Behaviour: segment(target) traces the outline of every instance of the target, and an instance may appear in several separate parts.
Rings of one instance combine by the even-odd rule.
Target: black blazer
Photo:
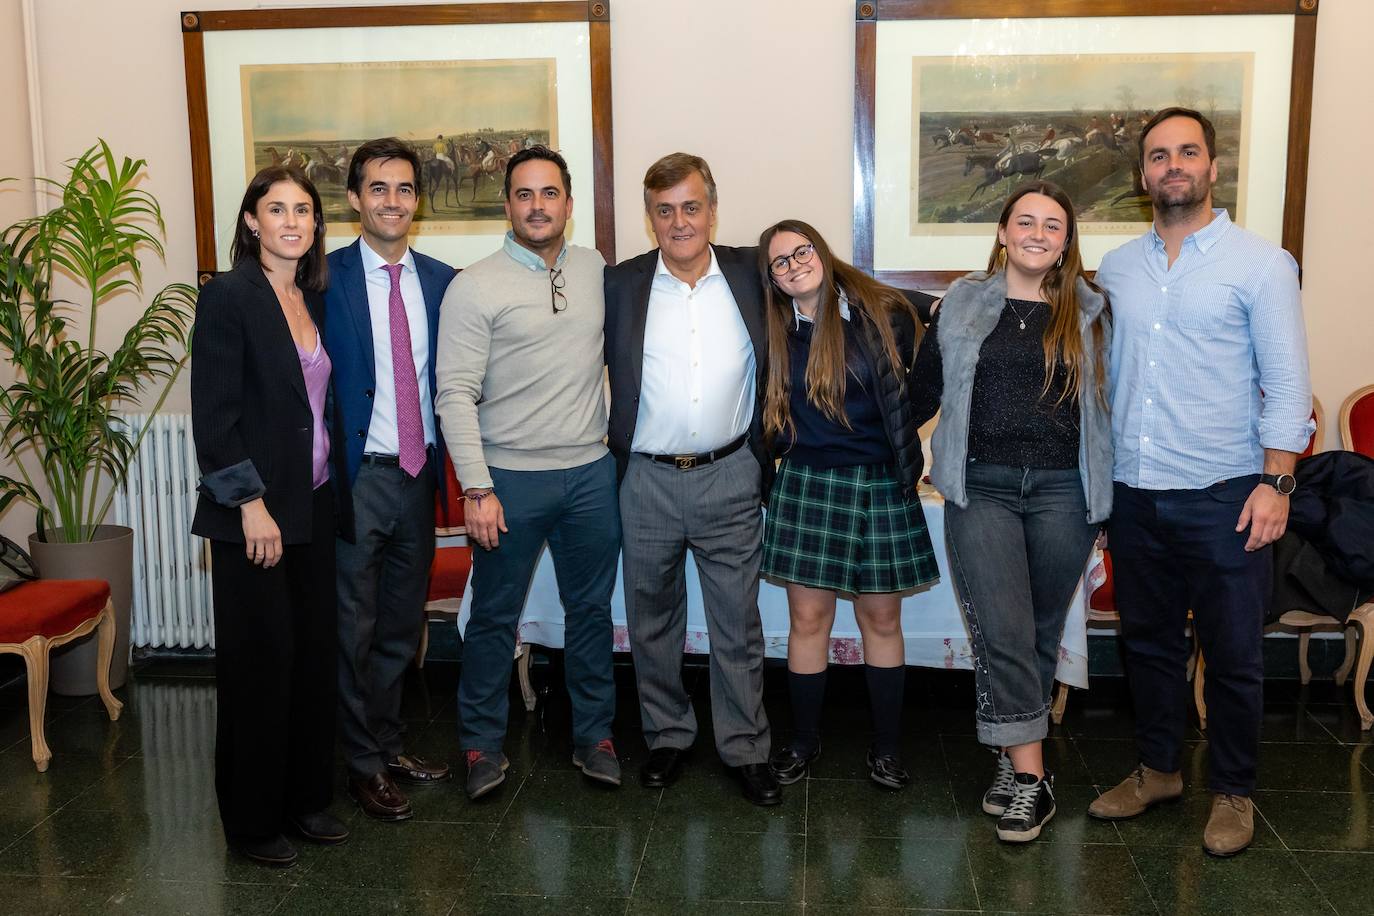
[[[872,318],[861,304],[850,302],[851,314],[859,331],[857,338],[860,356],[866,361],[877,380],[877,397],[885,429],[894,454],[898,479],[907,498],[914,499],[923,468],[924,460],[909,385],[911,381],[910,371],[930,316],[930,308],[935,298],[921,292],[902,290],[916,312],[915,320],[908,314],[894,313],[890,320],[898,355],[902,364],[896,367],[891,364]]]
[[[623,477],[627,466],[637,418],[642,379],[643,353],[649,296],[659,254],[656,249],[605,270],[605,358],[612,390],[607,444],[617,461],[619,475]],[[747,443],[762,467],[762,497],[767,498],[774,473],[774,465],[762,437],[762,407],[767,368],[767,333],[763,310],[763,288],[758,272],[756,247],[712,246],[719,266],[726,279],[749,334],[756,358],[756,399]]]
[[[257,261],[250,259],[211,280],[199,293],[191,344],[191,387],[193,431],[201,479],[192,533],[211,539],[244,543],[239,505],[261,496],[281,532],[284,545],[311,541],[313,481],[313,419],[301,366],[289,326],[267,278]],[[321,336],[324,330],[324,302],[319,292],[303,291],[307,307]]]

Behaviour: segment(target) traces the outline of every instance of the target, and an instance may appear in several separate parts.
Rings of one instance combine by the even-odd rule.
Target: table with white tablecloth
[[[951,583],[944,544],[944,502],[936,493],[922,495],[923,507],[940,572],[939,580],[904,597],[902,608],[902,623],[907,665],[937,668],[972,668],[971,642]],[[530,587],[518,634],[521,642],[560,649],[564,644],[563,615],[552,560],[546,549],[541,557]],[[1100,570],[1090,562],[1088,578],[1093,582],[1086,591],[1082,580],[1072,599],[1059,653],[1058,681],[1073,686],[1086,688],[1088,681],[1086,625],[1087,596]],[[761,582],[758,601],[768,657],[786,658],[789,622],[786,594],[782,585],[766,580]],[[863,660],[860,636],[851,601],[840,599],[831,636],[830,661],[840,664],[860,664]],[[695,564],[687,562],[688,618],[684,652],[705,654],[710,650],[700,586]],[[619,570],[612,605],[614,649],[629,652],[622,576]],[[470,612],[471,587],[463,595],[458,625],[464,628]]]

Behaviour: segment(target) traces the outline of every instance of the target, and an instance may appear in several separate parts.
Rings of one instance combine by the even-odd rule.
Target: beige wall
[[[765,224],[784,215],[803,217],[823,230],[838,253],[850,251],[852,207],[853,0],[612,0],[617,251],[624,258],[652,247],[640,204],[639,183],[647,164],[664,152],[682,148],[705,156],[712,164],[722,194],[717,240],[732,244],[750,243]],[[176,0],[35,0],[42,138],[50,173],[100,135],[121,151],[149,159],[148,189],[162,201],[168,226],[167,265],[148,265],[147,285],[193,279],[195,264],[183,66],[177,13],[189,4]],[[1364,0],[1323,0],[1319,23],[1307,214],[1305,294],[1315,390],[1331,418],[1326,445],[1335,445],[1335,413],[1348,391],[1374,380],[1374,317],[1367,280],[1353,268],[1371,258],[1369,239],[1352,231],[1351,215],[1374,211],[1367,157],[1374,146],[1374,91],[1366,69],[1367,40],[1374,34],[1374,4]],[[31,173],[19,0],[0,0],[0,69],[12,100],[0,112],[0,176]],[[102,336],[110,343],[134,303],[119,303],[102,322]],[[23,508],[10,512],[0,530],[20,530],[32,524]],[[196,8],[239,8],[253,5],[243,0],[203,0]],[[188,408],[184,381],[168,403],[172,410]],[[0,217],[14,218],[7,196],[0,194]]]

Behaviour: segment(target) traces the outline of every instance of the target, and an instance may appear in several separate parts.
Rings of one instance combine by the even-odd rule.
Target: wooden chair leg
[[[418,669],[423,669],[427,653],[429,638],[429,622],[427,614],[422,614],[422,625],[419,643],[414,661],[414,666]]]
[[[1333,674],[1333,678],[1337,686],[1342,686],[1354,667],[1357,651],[1356,628],[1348,624],[1344,629],[1345,655],[1342,664]]]
[[[1312,675],[1308,657],[1311,633],[1310,629],[1305,628],[1299,633],[1298,658],[1301,685],[1309,685]]]
[[[526,711],[532,712],[537,707],[537,696],[532,686],[530,673],[531,669],[532,655],[529,645],[522,643],[517,649],[517,668],[520,687]]]
[[[1360,628],[1359,641],[1359,650],[1354,683],[1354,693],[1357,710],[1360,717],[1362,731],[1369,731],[1374,724],[1374,714],[1371,714],[1365,699],[1365,687],[1371,664],[1374,659],[1374,642],[1369,631],[1367,617],[1362,616],[1353,618]]]
[[[1196,654],[1196,665],[1194,679],[1194,699],[1202,730],[1206,729],[1207,715],[1206,703],[1204,698],[1205,676],[1205,660],[1199,648]]]
[[[1063,719],[1066,709],[1068,697],[1068,686],[1062,682],[1058,682],[1056,688],[1054,698],[1050,710],[1050,715],[1052,722],[1056,725],[1062,724]]]
[[[112,602],[108,602],[102,613],[97,632],[97,689],[111,721],[118,721],[123,705],[111,692],[109,679],[116,639],[115,623]]]
[[[45,772],[48,768],[52,754],[46,742],[44,728],[45,710],[49,679],[48,657],[49,653],[48,641],[43,636],[35,635],[22,644],[21,653],[25,661],[28,685],[32,756],[38,772]]]

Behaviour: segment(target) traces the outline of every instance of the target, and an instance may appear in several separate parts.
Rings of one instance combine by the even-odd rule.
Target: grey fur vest
[[[932,439],[932,480],[944,498],[963,508],[968,503],[965,484],[970,405],[974,378],[982,343],[996,326],[1003,311],[1007,292],[1005,274],[1001,271],[989,277],[980,271],[958,279],[949,289],[940,306],[938,340],[943,368],[943,389],[940,418]],[[1080,399],[1080,434],[1079,465],[1088,509],[1087,522],[1094,524],[1105,521],[1111,513],[1113,453],[1109,412],[1093,394]],[[1089,329],[1107,305],[1104,298],[1080,280],[1077,287],[1085,352],[1092,356]],[[1084,368],[1084,391],[1094,392],[1099,373],[1104,373],[1107,367],[1090,358]],[[1112,338],[1109,325],[1103,329],[1107,342]]]

